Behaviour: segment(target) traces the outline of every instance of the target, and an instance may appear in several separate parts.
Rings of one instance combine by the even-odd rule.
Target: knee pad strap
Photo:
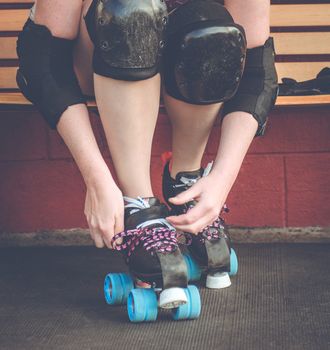
[[[247,50],[246,62],[242,79],[237,92],[231,100],[225,102],[223,114],[224,116],[232,112],[239,111],[243,111],[251,114],[258,121],[258,128],[256,136],[264,135],[268,115],[275,103],[278,91],[277,76],[275,65],[275,58],[273,38],[269,38],[263,46],[262,46]]]

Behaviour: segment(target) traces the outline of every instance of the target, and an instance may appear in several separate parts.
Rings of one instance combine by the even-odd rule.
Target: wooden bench
[[[271,8],[271,30],[274,37],[277,56],[276,63],[279,79],[283,77],[290,77],[300,81],[314,78],[323,67],[330,66],[330,4],[320,3],[316,5],[314,0],[307,4],[305,0],[303,4],[296,4],[299,1],[291,1],[295,4],[287,4],[289,1],[273,1]],[[17,36],[27,18],[32,2],[27,0],[0,0],[0,105],[27,106],[31,103],[25,99],[19,91],[15,79],[18,62],[16,52],[16,42]],[[277,106],[316,105],[330,104],[330,95],[314,95],[312,96],[280,96],[277,100]],[[95,101],[89,101],[88,105],[95,108]]]

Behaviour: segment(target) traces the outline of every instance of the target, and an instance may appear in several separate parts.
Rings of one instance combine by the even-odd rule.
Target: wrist
[[[113,182],[114,184],[114,181],[111,174],[109,169],[105,163],[103,164],[92,164],[90,165],[82,172],[85,183],[88,188],[97,187],[105,182],[109,183]]]
[[[214,189],[223,192],[225,192],[226,196],[227,196],[231,189],[235,181],[237,176],[237,172],[220,170],[221,169],[214,168],[209,175],[210,180]]]

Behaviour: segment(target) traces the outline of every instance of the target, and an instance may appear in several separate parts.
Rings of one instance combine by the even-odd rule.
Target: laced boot
[[[187,302],[187,298],[184,290],[187,286],[187,268],[177,242],[177,231],[169,224],[165,218],[169,215],[167,207],[154,197],[133,199],[133,198],[124,197],[125,203],[125,231],[114,236],[113,241],[115,249],[120,250],[124,253],[131,274],[135,280],[137,286],[153,288],[159,291],[159,306],[163,308],[174,308]],[[122,238],[122,243],[116,245],[117,240]]]
[[[187,246],[190,256],[186,257],[189,279],[199,279],[202,272],[207,272],[206,285],[209,288],[224,288],[230,286],[231,283],[229,275],[235,275],[237,272],[237,259],[235,251],[231,247],[227,228],[223,219],[219,216],[213,223],[202,230],[196,235],[188,233],[184,233],[189,237],[190,244]],[[208,175],[212,166],[211,162],[205,170],[202,168],[195,171],[179,172],[173,180],[170,174],[170,162],[168,159],[164,167],[163,178],[163,195],[171,210],[174,215],[180,215],[185,213],[197,203],[193,200],[183,205],[174,205],[167,200],[192,187],[200,178]],[[222,211],[229,211],[225,206]]]

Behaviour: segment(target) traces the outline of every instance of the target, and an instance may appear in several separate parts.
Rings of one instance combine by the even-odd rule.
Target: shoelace
[[[208,240],[219,239],[220,237],[220,231],[221,233],[223,229],[224,231],[224,220],[219,216],[214,222],[206,227],[199,233],[202,240],[204,241],[205,239]]]
[[[127,250],[127,257],[131,255],[138,245],[142,243],[144,248],[148,251],[153,250],[160,252],[170,252],[174,250],[178,247],[177,239],[178,233],[165,219],[161,218],[159,219],[149,220],[142,223],[135,229],[123,231],[117,234],[113,237],[111,242],[113,247],[118,251]],[[131,213],[133,213],[150,207],[149,203],[141,198],[134,199],[127,197],[123,197],[126,203],[125,208],[132,208]],[[121,244],[117,244],[116,240],[125,238]],[[160,225],[157,227],[151,227],[149,226]]]

